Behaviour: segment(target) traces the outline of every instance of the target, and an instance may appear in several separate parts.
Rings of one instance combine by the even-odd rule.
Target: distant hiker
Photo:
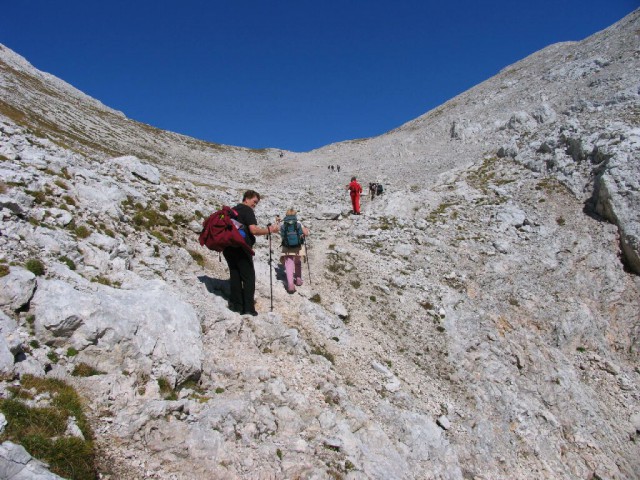
[[[330,166],[332,173],[334,171],[334,167],[332,164],[331,167]]]
[[[305,238],[309,235],[309,230],[298,221],[297,217],[297,213],[295,209],[288,209],[280,227],[280,234],[282,238],[282,253],[279,261],[283,264],[285,270],[287,283],[286,288],[288,293],[294,293],[296,290],[295,286],[299,286],[303,284],[302,275],[302,261],[306,256]]]
[[[370,200],[373,200],[376,195],[377,189],[377,184],[375,183],[369,183],[369,190]]]
[[[362,188],[358,182],[355,176],[351,178],[351,182],[347,186],[347,190],[349,190],[352,204],[353,212],[356,215],[360,215],[360,196],[362,192]]]
[[[340,171],[340,167],[338,164],[336,167],[338,174]]]
[[[257,315],[254,299],[255,289],[255,271],[252,256],[241,247],[228,247],[223,250],[223,254],[228,265],[230,273],[230,289],[229,310],[243,314]],[[243,196],[243,200],[234,209],[237,213],[236,220],[242,224],[247,233],[246,242],[251,248],[256,241],[255,236],[278,232],[281,227],[277,224],[266,227],[258,227],[254,211],[260,200],[260,194],[252,190],[247,190]]]
[[[381,183],[376,183],[376,196],[378,196],[382,195],[384,191],[383,184]]]

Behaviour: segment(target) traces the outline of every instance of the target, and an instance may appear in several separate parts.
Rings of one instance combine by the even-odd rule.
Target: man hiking
[[[347,190],[349,190],[352,204],[353,212],[356,215],[360,215],[360,196],[362,192],[362,188],[358,182],[355,176],[351,178],[351,182],[347,186]]]
[[[226,247],[222,252],[228,265],[230,273],[230,290],[229,309],[236,312],[255,316],[259,314],[255,309],[254,295],[255,291],[255,271],[253,261],[253,257],[242,248],[238,247]],[[247,190],[243,196],[243,200],[234,209],[237,213],[237,221],[241,223],[246,233],[246,242],[251,248],[255,243],[255,236],[278,232],[280,228],[279,224],[262,227],[258,226],[254,211],[260,200],[260,194],[252,190]]]

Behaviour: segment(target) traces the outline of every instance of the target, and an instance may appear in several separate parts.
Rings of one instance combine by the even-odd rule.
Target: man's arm
[[[260,227],[257,225],[250,225],[249,228],[250,231],[254,236],[267,235],[270,233],[277,233],[280,228],[278,224],[273,224],[266,227]]]

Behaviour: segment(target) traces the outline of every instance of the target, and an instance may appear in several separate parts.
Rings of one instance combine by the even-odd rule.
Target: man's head
[[[257,192],[252,190],[248,190],[244,193],[242,203],[252,208],[256,207],[260,200],[260,194]]]
[[[356,177],[354,175],[351,179],[351,181],[356,181]]]

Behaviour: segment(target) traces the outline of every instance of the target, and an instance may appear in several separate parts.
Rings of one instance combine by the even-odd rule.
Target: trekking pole
[[[269,257],[270,279],[270,311],[273,312],[273,295],[272,272],[272,244],[271,239],[272,235],[270,231],[271,224],[270,222],[267,226],[267,227],[269,231],[268,235],[269,241]]]
[[[309,277],[309,284],[311,287],[312,283],[311,278],[310,261],[309,252],[310,248],[310,244],[308,238],[305,238],[306,246],[306,257],[308,269]]]

